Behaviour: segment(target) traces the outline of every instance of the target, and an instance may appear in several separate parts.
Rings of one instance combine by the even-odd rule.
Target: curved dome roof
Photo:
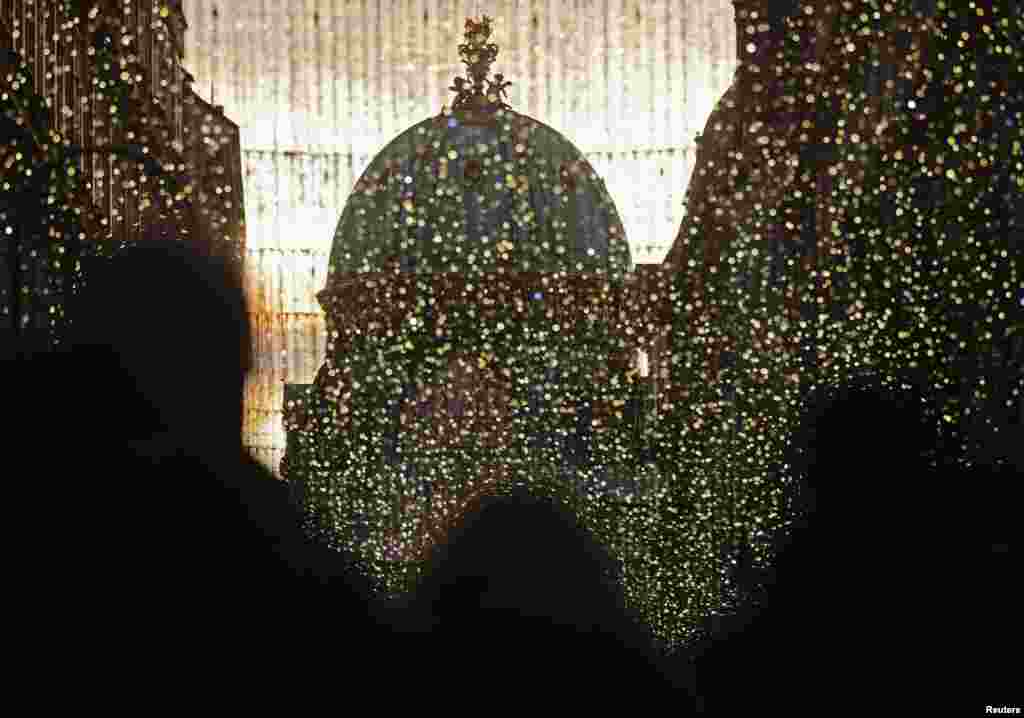
[[[631,269],[631,258],[622,223],[602,179],[576,147],[553,128],[511,110],[500,98],[508,84],[499,73],[494,82],[486,78],[488,66],[498,52],[496,46],[484,44],[489,34],[489,18],[481,25],[467,21],[467,44],[460,46],[474,83],[456,77],[453,88],[458,93],[453,108],[410,127],[393,140],[376,156],[359,179],[345,207],[334,236],[327,285],[351,273],[384,271],[390,267],[417,273],[487,274],[503,266],[511,271],[592,273],[620,277]]]
[[[357,183],[337,226],[330,258],[330,274],[385,270],[389,260],[397,261],[402,271],[475,273],[493,271],[502,263],[520,271],[605,273],[613,275],[630,270],[631,257],[622,224],[604,183],[585,158],[564,136],[540,122],[506,109],[498,111],[492,123],[465,121],[467,113],[456,110],[416,124],[398,136],[377,155]]]

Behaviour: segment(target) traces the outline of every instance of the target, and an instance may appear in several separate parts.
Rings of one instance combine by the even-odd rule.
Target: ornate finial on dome
[[[506,90],[512,83],[504,81],[503,74],[496,74],[493,81],[487,78],[490,68],[498,53],[498,46],[488,42],[491,34],[491,18],[485,15],[479,23],[468,17],[465,26],[465,43],[459,45],[459,53],[467,67],[467,73],[473,81],[471,85],[465,78],[456,77],[448,89],[457,93],[451,109],[456,110],[480,111],[488,115],[499,108],[509,108],[503,100]],[[487,83],[486,93],[484,87]]]

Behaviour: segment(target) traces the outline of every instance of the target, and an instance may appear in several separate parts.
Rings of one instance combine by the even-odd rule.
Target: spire
[[[490,68],[498,53],[498,46],[489,42],[491,34],[491,18],[485,15],[479,22],[467,17],[465,25],[465,42],[459,45],[459,52],[471,81],[461,77],[454,78],[453,86],[447,88],[457,94],[452,106],[453,110],[467,110],[474,115],[478,111],[490,116],[497,108],[509,108],[504,101],[506,90],[512,83],[505,81],[502,74],[496,74],[494,80],[488,79]]]

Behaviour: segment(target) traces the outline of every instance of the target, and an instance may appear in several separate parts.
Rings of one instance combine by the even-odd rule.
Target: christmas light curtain
[[[67,308],[89,275],[84,266],[124,245],[169,233],[213,253],[240,258],[244,244],[238,127],[191,91],[192,78],[181,63],[184,22],[179,3],[169,0],[0,0],[0,115],[3,125],[0,153],[0,230],[6,238],[0,249],[0,357],[48,352],[61,344],[67,329]]]
[[[735,29],[731,2],[643,2],[616,0],[450,2],[434,0],[361,1],[295,0],[286,4],[248,0],[184,0],[183,9],[187,22],[185,64],[196,78],[196,86],[241,126],[248,256],[248,284],[256,341],[256,364],[247,392],[246,444],[276,473],[285,444],[281,413],[284,383],[310,383],[326,353],[325,323],[314,296],[324,285],[333,231],[350,191],[374,155],[403,130],[437,113],[451,100],[450,80],[462,70],[457,50],[466,17],[484,12],[494,18],[495,40],[503,50],[499,70],[510,82],[508,104],[566,134],[604,179],[620,213],[636,264],[662,261],[682,220],[684,193],[694,166],[694,140],[735,69]]]

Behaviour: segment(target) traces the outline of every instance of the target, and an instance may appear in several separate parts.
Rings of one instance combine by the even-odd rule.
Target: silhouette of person
[[[840,697],[845,705],[866,708],[883,700],[892,705],[949,707],[981,700],[991,703],[1009,684],[1008,665],[987,649],[1013,614],[1006,598],[977,588],[1007,572],[1008,540],[1004,528],[981,528],[1010,496],[970,498],[957,489],[967,485],[980,486],[981,474],[947,466],[932,471],[925,459],[936,444],[936,432],[925,410],[923,387],[906,377],[905,389],[885,389],[877,379],[851,380],[839,389],[821,390],[812,395],[788,457],[798,476],[789,501],[791,528],[774,536],[777,558],[770,569],[758,572],[749,562],[749,547],[731,554],[739,558],[732,574],[747,596],[758,596],[730,614],[706,623],[706,642],[692,649],[698,691],[709,714],[722,715],[784,707],[798,714]]]
[[[45,460],[40,492],[47,508],[38,515],[37,564],[29,567],[34,609],[50,616],[35,638],[40,652],[59,645],[69,660],[78,661],[99,642],[107,652],[127,658],[116,665],[118,678],[142,692],[152,691],[185,656],[193,676],[208,676],[218,691],[231,691],[232,675],[248,683],[262,675],[314,680],[318,669],[330,675],[334,668],[296,660],[318,646],[343,645],[367,657],[391,650],[387,632],[366,600],[369,593],[352,563],[343,555],[307,540],[286,487],[245,453],[241,442],[242,388],[249,362],[250,330],[239,274],[224,260],[202,255],[178,240],[161,240],[130,247],[105,263],[87,268],[87,283],[73,309],[73,327],[67,351],[23,369],[39,389],[38,402],[59,409],[58,420],[35,428],[59,458]],[[93,666],[83,666],[81,677],[94,676]]]
[[[577,522],[570,512],[549,499],[532,496],[524,489],[512,496],[480,498],[444,543],[436,544],[408,611],[420,631],[429,635],[428,646],[444,671],[453,671],[476,696],[533,703],[541,696],[557,705],[596,706],[617,690],[654,700],[669,697],[684,715],[693,710],[686,683],[670,673],[654,652],[652,636],[625,606],[610,554]],[[504,676],[514,680],[519,689],[495,695],[495,681]]]

